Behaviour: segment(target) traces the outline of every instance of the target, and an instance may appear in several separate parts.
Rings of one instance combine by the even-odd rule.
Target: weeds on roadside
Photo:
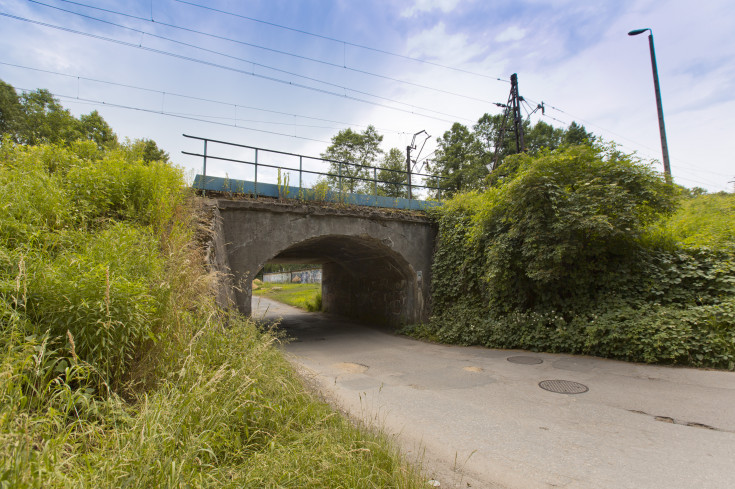
[[[260,331],[247,319],[218,310],[211,296],[211,275],[207,273],[202,250],[195,245],[197,203],[185,188],[180,170],[161,163],[143,163],[120,149],[101,151],[92,143],[22,147],[5,140],[0,145],[0,457],[0,487],[325,487],[420,487],[415,474],[405,467],[385,439],[352,425],[310,397],[274,345],[275,337]]]

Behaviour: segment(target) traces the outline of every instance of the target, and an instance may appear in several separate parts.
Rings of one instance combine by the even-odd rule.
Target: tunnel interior
[[[416,292],[416,279],[409,264],[387,244],[380,240],[366,236],[327,235],[302,241],[283,249],[266,262],[276,264],[322,264],[322,303],[324,311],[352,318],[366,320],[379,324],[397,326],[411,322]]]

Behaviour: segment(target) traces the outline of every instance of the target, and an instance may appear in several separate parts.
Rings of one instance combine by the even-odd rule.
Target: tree
[[[483,152],[483,161],[488,168],[492,167],[495,156],[496,145],[503,125],[503,115],[492,115],[485,113],[472,128]],[[507,155],[518,153],[512,120],[509,118],[505,120],[505,128],[503,140],[498,149],[498,160],[499,164],[504,160]],[[522,124],[523,126],[524,136],[529,134],[530,130],[530,121],[524,120]],[[526,147],[528,147],[528,143],[527,138],[524,138]]]
[[[47,90],[41,89],[19,95],[12,86],[0,80],[0,135],[7,135],[16,143],[32,145],[43,143],[68,144],[79,139],[94,141],[100,149],[105,147],[110,148],[118,145],[117,137],[111,128],[96,110],[77,119]]]
[[[125,144],[132,159],[139,159],[147,163],[158,161],[169,162],[169,154],[158,147],[154,140],[147,139],[137,139],[131,142],[127,139]]]
[[[112,129],[96,110],[89,114],[80,116],[80,128],[84,138],[94,141],[100,149],[115,147],[118,143],[117,137]]]
[[[405,164],[406,159],[402,151],[397,148],[391,148],[382,160],[378,174],[378,180],[383,181],[378,186],[378,194],[391,197],[408,197],[407,178]]]
[[[378,134],[374,126],[370,125],[364,132],[360,133],[354,131],[350,128],[341,131],[336,135],[332,137],[332,143],[320,157],[333,161],[330,164],[330,175],[328,180],[332,188],[343,189],[353,193],[362,187],[366,187],[361,179],[367,179],[372,177],[365,166],[374,166],[379,155],[383,152],[379,146],[383,139],[382,135]]]
[[[588,133],[583,125],[579,125],[573,121],[564,133],[562,138],[562,142],[567,145],[573,145],[592,144],[596,138],[592,133]]]
[[[442,191],[450,195],[467,190],[479,188],[488,172],[482,146],[475,134],[465,126],[459,123],[454,123],[450,131],[445,132],[443,136],[437,139],[438,146],[435,158],[429,170],[435,176],[440,177],[439,182]]]
[[[450,131],[446,132],[442,138],[438,139],[439,148],[434,162],[430,169],[434,177],[448,177],[440,185],[450,194],[497,185],[516,172],[518,168],[518,160],[512,160],[507,157],[518,152],[512,121],[503,119],[502,115],[484,114],[473,127],[471,131],[461,124],[455,123]],[[563,146],[590,145],[595,141],[595,137],[582,126],[573,121],[567,129],[556,128],[542,121],[532,125],[527,119],[522,122],[525,153],[537,156],[543,149],[554,150]],[[499,136],[503,128],[505,122],[504,136],[501,142]],[[489,171],[494,165],[495,169],[488,175]]]
[[[23,108],[23,119],[19,129],[19,142],[31,145],[43,143],[67,143],[82,138],[82,133],[79,121],[66,109],[58,101],[48,90],[41,89],[26,93],[20,97]]]
[[[0,137],[8,135],[14,140],[16,139],[18,127],[21,120],[23,108],[14,87],[0,80]]]
[[[537,156],[522,154],[509,156],[505,164],[518,169],[507,177],[503,185],[449,199],[440,210],[440,248],[435,255],[435,290],[441,290],[434,299],[440,308],[468,299],[495,313],[534,310],[570,311],[588,304],[609,293],[617,293],[620,283],[633,284],[635,273],[641,273],[647,259],[641,255],[641,240],[651,225],[664,215],[670,214],[677,205],[676,192],[650,167],[631,157],[610,152],[601,146],[579,145],[561,147],[556,150],[541,150]]]
[[[541,149],[545,148],[553,150],[559,147],[565,134],[564,129],[554,127],[540,120],[529,130],[526,139],[526,150],[529,154],[534,155],[538,154]]]

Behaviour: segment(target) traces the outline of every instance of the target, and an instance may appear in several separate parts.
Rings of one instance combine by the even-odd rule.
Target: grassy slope
[[[735,194],[718,193],[682,198],[680,207],[676,213],[653,228],[652,233],[659,236],[667,236],[671,241],[688,246],[706,246],[712,248],[718,248],[735,245]]]
[[[403,463],[385,438],[355,426],[310,397],[274,344],[274,338],[258,330],[249,320],[218,310],[210,297],[208,276],[194,236],[194,200],[185,193],[180,172],[164,164],[145,165],[122,150],[101,153],[92,144],[79,144],[70,149],[51,146],[24,148],[0,144],[0,394],[0,487],[376,487],[420,487],[416,474]]]
[[[292,283],[286,284],[264,283],[259,283],[257,289],[253,289],[253,294],[275,300],[292,306],[311,311],[317,310],[321,308],[315,306],[321,302],[321,284],[308,284]]]

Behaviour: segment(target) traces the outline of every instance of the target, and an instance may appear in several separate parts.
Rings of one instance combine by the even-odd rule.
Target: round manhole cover
[[[541,359],[536,357],[526,356],[513,356],[507,358],[507,362],[508,361],[512,363],[530,365],[540,364],[544,361]]]
[[[566,394],[579,394],[587,392],[589,390],[587,386],[576,382],[564,380],[545,380],[538,384],[541,388],[551,392]]]

